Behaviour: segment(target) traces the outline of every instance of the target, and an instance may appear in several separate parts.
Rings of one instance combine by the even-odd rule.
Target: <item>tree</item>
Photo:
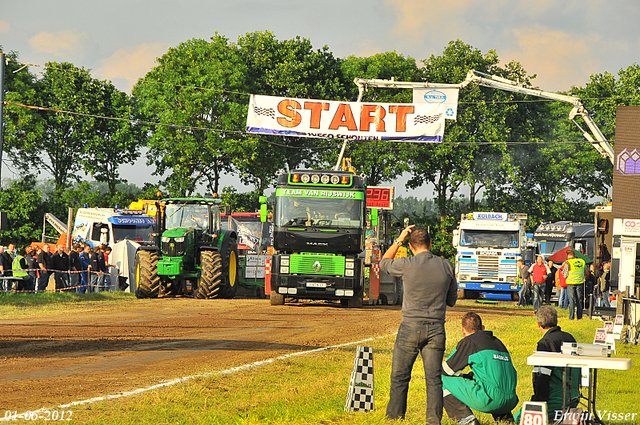
[[[119,176],[119,166],[127,164],[134,164],[140,154],[140,149],[144,142],[145,136],[139,125],[131,122],[133,115],[133,106],[128,95],[118,90],[110,82],[96,81],[91,87],[96,100],[95,112],[98,116],[110,118],[90,118],[93,129],[92,136],[86,140],[84,147],[84,154],[82,160],[83,169],[97,181],[107,183],[110,194],[113,198],[117,194],[116,185],[124,182]]]
[[[470,205],[475,207],[475,198],[479,190],[491,184],[494,172],[508,167],[509,160],[504,156],[505,150],[504,141],[512,139],[514,130],[508,125],[508,118],[517,113],[515,104],[503,103],[515,98],[514,94],[501,92],[471,84],[459,92],[458,121],[446,121],[444,142],[440,144],[417,146],[409,153],[412,176],[408,183],[408,187],[417,188],[426,183],[434,184],[440,218],[443,224],[449,213],[449,206],[463,185],[467,184],[471,190]],[[503,69],[498,66],[499,60],[497,54],[491,50],[485,54],[458,40],[450,42],[441,56],[432,56],[425,61],[425,74],[426,80],[441,83],[459,83],[464,80],[468,71],[472,69],[491,74],[498,74],[506,78],[515,74],[526,75],[519,65],[511,64]]]
[[[36,184],[36,180],[34,175],[28,175],[18,180],[14,180],[9,187],[4,189],[0,196],[0,211],[7,211],[8,230],[1,230],[2,244],[14,243],[18,247],[27,245],[34,241],[40,240],[41,230],[40,225],[43,221],[45,210],[45,205],[43,201],[41,193],[35,188]]]
[[[14,165],[25,172],[45,170],[53,177],[56,193],[61,194],[70,182],[80,180],[80,171],[84,169],[99,180],[108,182],[114,194],[115,184],[119,181],[118,166],[123,163],[131,163],[137,158],[137,142],[128,129],[130,116],[122,105],[127,103],[126,94],[117,91],[112,84],[93,79],[86,69],[76,67],[69,63],[52,63],[47,63],[42,78],[31,81],[26,76],[23,84],[14,84],[14,91],[7,94],[7,99],[15,104],[8,104],[7,145],[10,157]],[[103,117],[114,119],[121,118],[125,120],[116,125]],[[24,105],[43,107],[35,109]]]
[[[240,37],[233,46],[242,59],[245,69],[243,91],[256,94],[286,97],[321,99],[344,99],[345,94],[339,61],[333,57],[327,46],[313,50],[310,40],[298,37],[288,40],[278,41],[272,32],[253,32]],[[246,184],[254,184],[258,193],[263,193],[264,189],[274,183],[277,170],[305,167],[317,167],[325,162],[321,151],[329,150],[337,153],[339,147],[338,143],[314,139],[285,136],[260,136],[245,134],[234,154],[234,164],[240,173],[241,180]]]
[[[133,89],[136,116],[145,122],[143,129],[149,133],[147,164],[156,166],[155,175],[169,174],[162,183],[172,195],[191,195],[199,184],[204,184],[210,192],[218,192],[220,175],[233,170],[229,151],[237,142],[241,133],[244,104],[240,100],[241,95],[238,91],[243,80],[243,67],[236,53],[229,47],[227,38],[216,34],[210,41],[195,39],[182,43],[176,48],[171,48],[159,59],[157,64]]]

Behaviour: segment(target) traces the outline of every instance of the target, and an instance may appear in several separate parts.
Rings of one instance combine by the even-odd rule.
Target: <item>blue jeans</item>
[[[543,303],[545,298],[546,282],[541,283],[536,283],[532,283],[533,301],[533,307],[534,311],[537,311]]]
[[[525,282],[527,283],[522,283],[519,292],[519,299],[517,305],[520,306],[525,306],[530,305],[529,298],[529,293],[531,289],[531,286],[529,282]]]
[[[568,307],[567,289],[566,287],[560,289],[558,300],[558,307],[561,309],[567,309]]]
[[[41,270],[39,271],[40,275],[38,279],[38,285],[37,289],[39,293],[46,290],[48,284],[50,272],[44,272]]]
[[[574,320],[574,314],[577,314],[576,318],[579,320],[582,318],[583,312],[583,306],[582,302],[583,296],[583,285],[580,284],[576,285],[567,285],[567,292],[569,303],[569,320]]]
[[[446,339],[444,323],[425,321],[403,321],[400,325],[394,347],[390,387],[390,398],[386,413],[387,419],[395,419],[404,418],[406,413],[408,388],[411,377],[412,369],[419,352],[421,354],[425,373],[427,400],[426,414],[427,418],[426,424],[440,424],[443,412],[443,397],[441,373],[441,366],[444,354]]]

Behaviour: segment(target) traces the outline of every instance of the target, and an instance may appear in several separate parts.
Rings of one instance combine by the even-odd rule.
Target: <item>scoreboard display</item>
[[[373,208],[391,210],[393,209],[394,187],[373,186],[369,186],[366,190],[366,208]]]

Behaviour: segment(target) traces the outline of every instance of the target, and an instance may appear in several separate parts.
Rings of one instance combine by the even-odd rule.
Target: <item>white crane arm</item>
[[[458,84],[453,84],[422,82],[406,82],[390,80],[355,78],[354,82],[359,88],[358,102],[360,102],[365,90],[369,87],[402,88],[455,88],[462,89],[471,83],[475,83],[483,86],[497,89],[569,103],[574,106],[568,116],[580,130],[585,138],[604,158],[608,158],[614,164],[614,153],[613,149],[585,108],[581,100],[577,97],[523,87],[516,82],[497,76],[482,73],[471,69],[462,83]],[[581,116],[591,133],[584,130],[575,120],[575,116]]]
[[[49,223],[61,234],[69,233],[68,232],[68,230],[67,225],[60,220],[52,214],[50,213],[46,213],[45,216],[45,220]]]

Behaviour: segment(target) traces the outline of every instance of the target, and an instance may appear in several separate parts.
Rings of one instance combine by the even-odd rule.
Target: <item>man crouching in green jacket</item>
[[[443,405],[449,417],[465,425],[479,425],[478,421],[471,409],[486,413],[491,413],[496,421],[513,421],[511,410],[518,404],[518,398],[516,394],[517,373],[512,363],[510,355],[504,344],[489,331],[485,331],[480,316],[470,311],[462,318],[462,332],[464,337],[458,344],[454,351],[443,364]],[[467,365],[473,370],[468,374],[461,374]]]

